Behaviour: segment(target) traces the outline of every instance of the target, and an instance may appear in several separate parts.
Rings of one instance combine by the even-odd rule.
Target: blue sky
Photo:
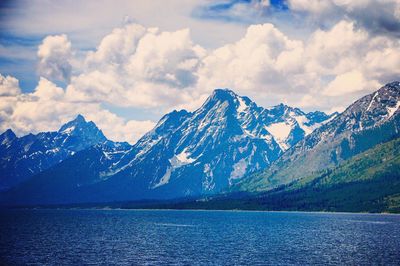
[[[19,134],[57,129],[60,125],[80,113],[99,124],[109,138],[133,142],[153,126],[162,115],[174,109],[196,110],[215,87],[228,87],[240,94],[248,96],[260,105],[269,106],[282,102],[306,110],[340,111],[354,100],[388,82],[398,79],[400,68],[400,5],[398,1],[286,0],[210,1],[206,0],[132,1],[93,1],[16,0],[0,2],[0,131],[11,128]]]
[[[286,16],[286,19],[290,19],[290,11],[286,2],[281,0],[268,1],[268,8],[265,8],[256,13],[256,16],[246,16],[246,14],[240,15],[236,14],[232,14],[232,11],[239,6],[244,6],[249,9],[251,9],[251,5],[253,5],[255,1],[247,0],[236,0],[232,1],[218,1],[199,6],[194,9],[192,15],[201,19],[206,19],[219,20],[232,23],[243,23],[248,24],[260,22],[270,21],[274,18],[278,17]],[[261,1],[259,4],[262,5]],[[275,21],[279,21],[278,19]]]

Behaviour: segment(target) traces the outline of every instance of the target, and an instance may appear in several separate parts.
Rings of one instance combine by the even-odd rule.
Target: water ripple
[[[400,265],[400,216],[391,215],[338,214],[263,212],[182,211],[70,210],[8,210],[0,212],[0,265],[175,265],[344,265]]]

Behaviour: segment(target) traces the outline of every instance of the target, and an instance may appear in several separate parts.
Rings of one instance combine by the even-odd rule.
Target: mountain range
[[[399,137],[400,125],[399,106],[400,108],[400,95],[399,82],[394,82],[388,84],[372,94],[367,95],[358,100],[351,105],[342,113],[307,136],[297,143],[266,170],[249,177],[240,184],[246,191],[250,190],[267,190],[305,177],[321,170],[333,167],[358,154],[378,144],[386,142]]]
[[[399,82],[391,82],[375,92],[356,101],[343,112],[329,115],[319,111],[307,113],[283,104],[268,108],[259,107],[247,97],[242,97],[227,89],[216,89],[201,107],[194,112],[174,111],[164,116],[151,131],[145,134],[136,144],[116,143],[106,139],[93,122],[88,122],[81,116],[61,127],[59,131],[27,135],[19,138],[9,129],[0,136],[1,177],[0,184],[4,192],[0,194],[0,201],[7,205],[66,204],[125,201],[187,199],[198,198],[202,199],[244,193],[252,199],[283,193],[308,186],[325,173],[342,166],[357,157],[367,158],[368,151],[395,140],[399,137],[399,123],[400,87]],[[327,180],[337,180],[333,177]]]
[[[86,122],[83,116],[79,115],[74,120],[69,122],[64,125],[56,132],[44,132],[35,135],[31,134],[18,138],[12,130],[10,129],[0,135],[0,167],[1,171],[0,186],[0,190],[6,190],[20,183],[62,161],[80,151],[97,144],[101,144],[107,146],[112,146],[121,151],[130,145],[127,143],[115,143],[107,140],[100,129],[99,130],[93,122]]]

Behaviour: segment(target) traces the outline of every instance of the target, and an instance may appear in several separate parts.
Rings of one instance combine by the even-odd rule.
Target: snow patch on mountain
[[[172,170],[173,172],[173,167],[168,167],[165,173],[162,177],[159,182],[152,187],[153,189],[164,185],[169,183],[169,181],[171,176]]]
[[[111,157],[109,153],[104,151],[103,150],[103,154],[106,159],[111,159]]]
[[[366,110],[367,111],[369,111],[372,106],[373,103],[375,99],[378,94],[378,92],[375,92]]]
[[[60,149],[61,148],[57,147],[46,151],[46,154],[56,153],[60,151]]]
[[[204,190],[209,191],[213,190],[215,187],[213,171],[212,170],[210,164],[206,163],[205,165],[204,163],[203,173],[204,171],[205,176],[203,180],[202,185]]]
[[[187,151],[186,147],[182,152],[176,155],[169,159],[170,166],[167,169],[165,173],[162,177],[159,182],[152,187],[153,189],[164,185],[169,183],[171,176],[171,175],[176,169],[196,161],[196,159],[192,158],[190,158],[191,154]]]
[[[248,107],[246,103],[245,102],[242,97],[238,96],[237,99],[239,103],[239,105],[237,109],[238,114],[239,113],[243,113],[247,108]]]
[[[291,113],[292,117],[296,120],[301,129],[303,129],[305,133],[305,136],[309,135],[311,133],[322,124],[319,123],[316,123],[310,126],[309,127],[310,122],[308,118],[306,116],[302,115],[301,116],[297,115],[292,112]]]
[[[388,115],[388,119],[392,117],[397,110],[399,109],[400,105],[400,101],[397,101],[396,105],[393,107],[387,107]]]
[[[289,148],[287,144],[286,145],[286,141],[292,129],[292,126],[286,122],[282,122],[278,123],[272,124],[271,125],[264,127],[266,128],[268,132],[270,132],[282,150],[286,150]]]
[[[229,180],[229,184],[232,185],[233,180],[242,178],[246,173],[247,165],[246,159],[244,158],[243,158],[233,165],[233,170],[231,173]]]
[[[187,148],[185,148],[182,152],[176,155],[176,157],[180,162],[183,165],[191,163],[195,161],[196,160],[192,158],[188,158],[192,155],[188,152],[187,153]]]
[[[183,166],[194,162],[196,160],[192,158],[189,158],[191,154],[187,152],[187,148],[185,148],[182,152],[174,156],[169,160],[172,167],[172,171],[175,169]]]
[[[71,126],[67,128],[60,132],[61,133],[66,134],[70,134],[75,128],[75,126]]]

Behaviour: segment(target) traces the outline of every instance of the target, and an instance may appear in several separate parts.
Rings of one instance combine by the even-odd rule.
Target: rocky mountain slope
[[[307,177],[265,192],[255,193],[225,194],[206,199],[158,203],[157,208],[180,209],[236,209],[259,210],[312,211],[370,212],[387,212],[400,213],[400,137],[367,150],[345,161],[335,168],[323,170]],[[119,203],[118,208],[137,208],[142,207],[151,208],[151,205],[144,206],[139,203]]]

